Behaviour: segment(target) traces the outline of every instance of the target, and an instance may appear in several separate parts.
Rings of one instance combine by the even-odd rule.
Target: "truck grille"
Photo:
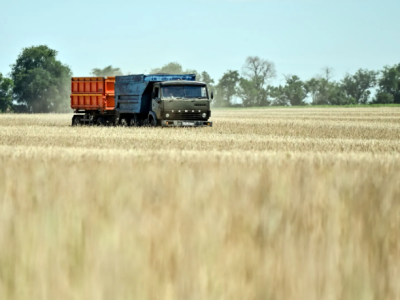
[[[165,112],[169,114],[169,117],[164,119],[175,120],[204,120],[208,119],[209,114],[207,112],[207,117],[205,118],[204,119],[201,115],[205,112],[186,112],[182,113],[176,112]]]

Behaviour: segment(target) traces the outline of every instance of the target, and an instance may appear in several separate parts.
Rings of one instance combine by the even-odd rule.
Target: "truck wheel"
[[[120,119],[120,126],[125,127],[128,125],[125,118],[121,118],[123,119]]]
[[[97,120],[96,124],[98,125],[96,126],[106,126],[106,121],[104,117],[99,117]]]
[[[156,127],[157,125],[157,120],[156,120],[151,116],[150,115],[149,121],[149,123],[148,121],[150,127]]]
[[[129,127],[136,127],[137,126],[134,118],[133,118],[131,119],[130,119],[129,123]]]
[[[72,124],[70,125],[74,126],[78,126],[81,125],[80,121],[81,117],[79,116],[73,116],[72,120]]]
[[[130,118],[126,118],[125,120],[126,122],[126,126],[129,127],[133,126],[133,121],[132,120],[134,119]]]
[[[139,116],[135,114],[132,120],[133,120],[133,124],[132,126],[138,127],[142,126],[142,121],[139,117]]]

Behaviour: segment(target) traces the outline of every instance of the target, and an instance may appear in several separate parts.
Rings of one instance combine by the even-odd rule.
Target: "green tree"
[[[313,78],[306,82],[305,87],[307,91],[311,96],[312,101],[311,105],[344,105],[357,104],[357,100],[350,96],[346,95],[345,91],[342,88],[341,84],[327,80],[326,78],[319,77]]]
[[[205,82],[210,90],[214,87],[214,81],[209,74],[205,71],[204,71],[200,73],[197,71],[193,69],[188,69],[184,70],[181,64],[180,64],[176,62],[171,62],[167,64],[160,68],[155,68],[150,71],[150,74],[192,74],[196,75],[196,80],[199,81]]]
[[[400,103],[400,64],[390,67],[386,66],[381,72],[381,76],[379,79],[378,86],[379,86],[377,94],[374,100],[374,103],[396,103]],[[393,101],[391,102],[391,98]]]
[[[2,73],[0,73],[0,112],[6,112],[12,109],[12,98],[13,82],[11,79],[3,77]]]
[[[386,104],[390,104],[394,103],[394,96],[392,94],[384,92],[380,92],[378,93],[377,93],[376,97],[373,102],[373,103]]]
[[[160,68],[155,68],[150,71],[150,74],[183,74],[184,72],[181,64],[180,64],[176,62],[172,62],[170,63],[169,63]],[[197,76],[197,71],[196,74]]]
[[[298,76],[294,75],[290,76],[285,76],[286,81],[286,85],[283,89],[283,93],[284,93],[292,106],[306,105],[305,100],[307,96],[308,93],[304,83],[302,82]]]
[[[354,75],[346,74],[344,78],[342,79],[341,84],[341,88],[345,92],[346,96],[355,99],[356,103],[361,104],[365,104],[369,102],[371,93],[370,89],[375,88],[377,81],[377,72],[364,69],[359,69]]]
[[[113,65],[110,65],[102,69],[98,68],[96,68],[92,69],[91,74],[97,77],[117,76],[123,75],[123,74],[120,68],[115,68],[111,66]]]
[[[13,91],[16,102],[30,111],[35,113],[46,112],[54,112],[69,111],[70,78],[72,74],[69,67],[63,64],[56,59],[57,51],[50,48],[44,45],[24,48],[18,57],[15,64],[12,65],[11,78],[14,83]]]
[[[214,79],[212,79],[210,75],[205,71],[204,70],[201,74],[201,81],[206,83],[209,88],[212,88],[213,87],[215,82]]]
[[[323,74],[310,79],[305,84],[305,88],[307,92],[311,95],[312,105],[344,105],[355,104],[357,103],[356,99],[350,96],[346,95],[340,84],[336,82],[332,81],[332,69],[328,68],[323,68]]]
[[[326,83],[322,78],[314,77],[306,82],[305,83],[305,87],[307,91],[311,96],[311,104],[314,105],[320,105],[329,104],[326,98],[326,97],[321,96],[321,93],[324,93],[325,88],[324,86]]]
[[[285,87],[284,87],[280,85],[277,87],[269,86],[267,90],[268,90],[271,97],[272,97],[271,106],[289,106],[290,102],[285,91]]]
[[[331,79],[333,70],[327,67],[323,69],[323,74],[312,78],[305,83],[305,88],[307,92],[311,95],[312,105],[327,105],[331,104],[330,97],[329,97],[332,86]]]
[[[192,74],[196,75],[196,80],[198,81],[202,81],[206,82],[208,80],[213,81],[207,72],[204,72],[200,73],[197,71],[193,69],[188,69],[184,70],[181,64],[180,64],[176,62],[171,62],[167,64],[160,68],[155,68],[150,71],[150,74]],[[204,80],[203,76],[205,76]]]
[[[267,91],[263,88],[256,88],[257,84],[256,80],[252,79],[248,79],[241,77],[239,81],[238,95],[242,100],[244,107],[250,107],[265,106],[269,105],[269,101],[267,97]]]
[[[249,56],[246,60],[242,73],[243,77],[240,79],[238,93],[239,96],[242,100],[244,106],[264,106],[269,105],[270,101],[268,99],[268,93],[266,89],[268,83],[272,78],[276,77],[276,71],[275,66],[272,62],[262,59],[257,56]]]
[[[225,107],[233,105],[233,97],[237,94],[237,90],[239,81],[239,75],[238,71],[229,70],[223,74],[216,87],[216,97],[214,105],[218,107]]]
[[[329,104],[334,105],[354,105],[358,103],[356,99],[352,96],[346,95],[345,91],[343,90],[341,84],[336,82],[330,82],[328,86],[328,93],[327,93]]]

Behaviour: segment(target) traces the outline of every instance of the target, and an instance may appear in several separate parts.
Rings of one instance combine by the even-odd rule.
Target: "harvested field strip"
[[[42,299],[46,296],[52,299],[97,299],[106,294],[114,299],[126,295],[135,295],[143,299],[184,299],[196,294],[208,299],[256,299],[261,295],[286,299],[352,299],[366,295],[384,300],[399,295],[397,288],[400,248],[398,238],[400,223],[399,213],[400,179],[398,156],[377,155],[265,154],[256,155],[244,154],[249,160],[242,160],[239,152],[233,155],[171,152],[166,155],[142,152],[138,155],[119,150],[110,157],[106,151],[99,156],[94,150],[47,148],[43,147],[0,154],[0,190],[1,194],[0,237],[0,256],[2,271],[0,294],[5,299],[22,299],[27,295],[32,299]]]
[[[72,161],[77,162],[89,159],[99,161],[118,161],[122,162],[126,160],[139,160],[143,162],[155,162],[168,161],[172,163],[177,162],[203,162],[204,156],[208,156],[207,163],[233,163],[248,164],[248,167],[258,165],[260,162],[281,164],[291,160],[298,161],[306,161],[314,164],[338,164],[354,162],[367,164],[371,162],[386,165],[394,165],[394,167],[400,167],[400,152],[391,154],[381,153],[362,153],[308,152],[304,151],[294,152],[251,151],[233,150],[220,151],[216,150],[207,151],[191,150],[156,150],[152,151],[132,149],[115,148],[105,149],[74,147],[18,146],[0,146],[0,161],[3,163],[8,160],[31,159],[37,161],[49,161],[53,160],[62,161]]]
[[[139,135],[114,136],[98,135],[94,136],[90,135],[68,135],[64,136],[50,135],[44,137],[38,134],[17,137],[13,135],[2,135],[1,140],[2,145],[24,146],[69,147],[95,148],[102,149],[126,149],[149,150],[196,150],[200,151],[209,150],[217,150],[224,151],[228,150],[257,151],[272,151],[297,152],[301,151],[328,152],[341,152],[345,153],[352,152],[391,153],[396,153],[400,152],[400,142],[396,141],[378,140],[364,140],[328,139],[316,139],[266,136],[268,137],[252,136],[240,136],[235,135],[229,136],[210,135],[207,137],[213,139],[212,143],[204,136],[177,136],[160,138],[157,134],[150,134],[146,132]]]
[[[0,299],[18,300],[23,299],[149,299],[285,299],[292,300],[351,299],[399,299],[400,237],[400,108],[311,109],[261,109],[213,111],[214,128],[188,129],[70,127],[71,115],[0,115]]]

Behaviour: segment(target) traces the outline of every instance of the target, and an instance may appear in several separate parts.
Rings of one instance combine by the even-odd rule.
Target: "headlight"
[[[206,113],[203,113],[202,116],[204,118],[206,118],[207,114],[206,116]]]
[[[166,116],[168,119],[170,115],[167,113]]]

